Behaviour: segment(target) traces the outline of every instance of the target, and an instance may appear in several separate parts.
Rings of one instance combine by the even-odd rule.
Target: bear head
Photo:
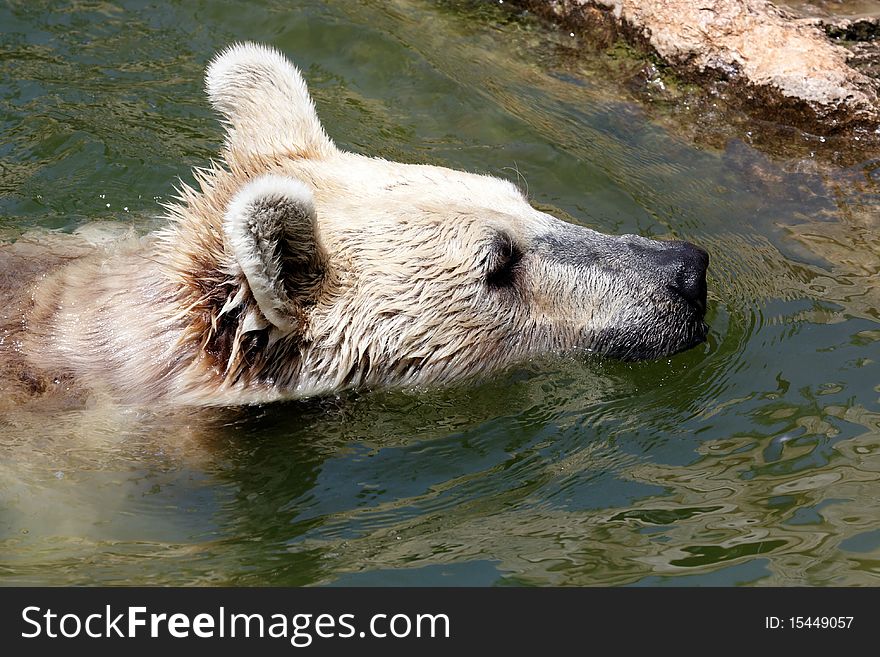
[[[187,322],[185,338],[229,387],[262,389],[256,399],[302,396],[359,387],[429,385],[486,373],[548,353],[593,353],[627,360],[654,359],[694,346],[705,339],[707,252],[686,242],[653,240],[633,235],[609,236],[560,220],[532,207],[517,187],[505,180],[433,166],[398,163],[339,150],[323,130],[300,72],[274,49],[248,43],[231,46],[212,61],[206,75],[207,93],[227,128],[222,164],[195,171],[199,189],[182,186],[179,200],[169,207],[173,221],[162,237],[171,279],[179,282],[178,302]]]

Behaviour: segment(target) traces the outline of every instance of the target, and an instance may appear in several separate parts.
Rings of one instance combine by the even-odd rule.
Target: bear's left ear
[[[226,241],[262,315],[283,335],[301,329],[304,318],[304,306],[314,299],[324,279],[327,262],[316,235],[316,214],[312,192],[305,184],[292,178],[275,175],[264,175],[245,184],[229,203],[223,224]]]
[[[213,107],[223,115],[227,128],[227,148],[233,158],[256,156],[292,156],[308,158],[328,157],[338,150],[324,131],[301,73],[279,52],[271,47],[246,42],[232,45],[217,55],[208,66],[205,77],[205,86]]]

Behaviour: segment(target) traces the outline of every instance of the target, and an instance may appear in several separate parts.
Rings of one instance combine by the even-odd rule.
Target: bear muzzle
[[[704,320],[707,308],[707,275],[709,256],[705,250],[689,242],[674,240],[654,240],[635,235],[607,235],[582,227],[560,222],[552,230],[538,237],[533,244],[540,257],[554,266],[546,268],[555,273],[554,285],[545,286],[554,289],[565,288],[568,284],[574,302],[587,310],[589,321],[580,339],[590,352],[622,360],[651,360],[685,350],[705,341],[709,330]]]

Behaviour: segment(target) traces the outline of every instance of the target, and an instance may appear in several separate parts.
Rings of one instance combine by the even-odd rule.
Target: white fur
[[[280,262],[265,263],[255,248],[254,237],[251,231],[255,204],[260,201],[277,205],[284,204],[293,205],[314,225],[316,214],[312,192],[304,183],[289,177],[274,175],[263,175],[245,184],[229,203],[223,225],[225,235],[235,258],[245,277],[260,310],[269,322],[284,333],[292,332],[297,326],[293,316],[292,301],[286,297],[280,279],[282,275]],[[252,326],[246,330],[255,330]]]
[[[221,113],[228,124],[227,147],[233,151],[239,150],[248,155],[296,154],[313,157],[331,155],[336,149],[322,127],[300,71],[275,49],[267,46],[247,42],[232,45],[217,55],[207,68],[205,80],[207,93],[214,108]],[[290,153],[295,147],[299,152]]]

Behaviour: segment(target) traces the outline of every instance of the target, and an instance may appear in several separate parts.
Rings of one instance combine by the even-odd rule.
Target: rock
[[[611,38],[621,37],[657,56],[682,79],[696,83],[724,81],[736,90],[741,89],[743,99],[760,118],[781,122],[822,136],[855,128],[874,131],[880,123],[880,100],[878,96],[878,81],[850,64],[856,55],[850,50],[831,41],[830,34],[839,38],[857,38],[862,31],[873,36],[877,27],[877,16],[841,18],[828,14],[793,13],[797,8],[782,9],[765,0],[548,0],[512,0],[535,13],[561,22],[569,29],[595,33],[608,33]]]

